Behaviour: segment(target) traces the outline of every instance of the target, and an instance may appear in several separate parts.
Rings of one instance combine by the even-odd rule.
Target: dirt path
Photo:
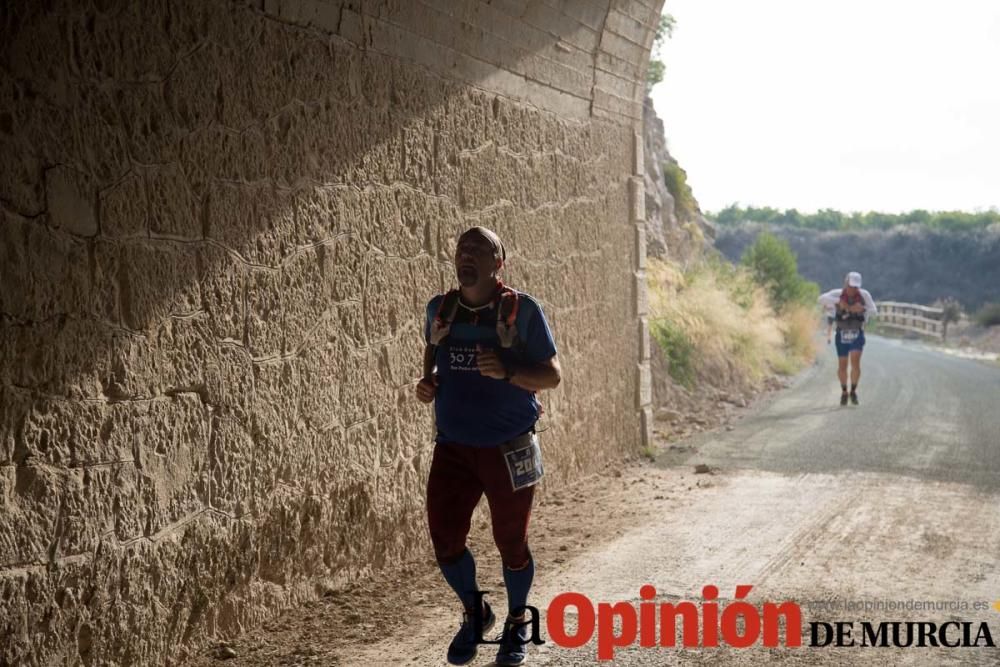
[[[750,601],[791,599],[801,603],[805,620],[987,620],[1000,631],[1000,613],[990,610],[973,613],[908,613],[847,611],[846,604],[906,601],[995,601],[1000,599],[1000,514],[996,510],[1000,498],[958,485],[934,482],[919,484],[889,476],[788,475],[743,471],[694,475],[689,468],[662,469],[638,464],[620,473],[587,479],[570,492],[551,497],[536,511],[533,546],[539,566],[533,601],[543,607],[562,591],[581,591],[594,601],[639,601],[638,587],[647,583],[656,587],[661,601],[700,600],[701,585],[716,584],[722,601],[730,599],[737,584],[753,584]],[[370,665],[443,664],[443,651],[456,625],[455,606],[430,560],[377,586],[367,583],[296,610],[255,636],[244,638],[234,646],[239,656],[226,665]],[[683,650],[634,648],[616,653],[614,664],[755,664],[765,659],[812,664],[862,664],[873,649]],[[1000,653],[992,649],[877,649],[881,664],[998,664]],[[571,665],[595,663],[596,643],[577,649],[561,649],[549,643],[532,654],[531,665]],[[482,583],[502,605],[499,562],[488,548],[478,548]],[[486,526],[479,522],[473,545],[490,544]],[[490,665],[488,650],[475,664]],[[590,520],[599,508],[603,521]]]
[[[771,401],[751,411],[740,422],[665,448],[656,465],[638,463],[588,479],[558,494],[548,494],[533,515],[532,542],[538,573],[531,601],[544,610],[558,593],[577,590],[595,601],[640,603],[639,587],[653,584],[659,601],[700,600],[702,585],[718,586],[720,608],[729,603],[738,584],[752,585],[749,602],[794,600],[801,605],[806,643],[810,621],[951,621],[988,622],[995,642],[1000,639],[1000,572],[1000,447],[988,405],[1000,395],[1000,370],[904,347],[873,344],[861,408],[829,409],[838,389],[829,387],[830,359]],[[236,641],[234,665],[373,665],[444,664],[444,651],[457,623],[456,610],[425,545],[415,545],[427,553],[420,565],[297,609],[254,636]],[[614,664],[870,664],[1000,664],[1000,648],[952,648],[643,649],[636,646],[616,651]],[[502,607],[500,567],[490,541],[486,515],[478,515],[472,540],[484,586]],[[548,643],[532,652],[530,665],[572,665],[596,663],[596,643],[571,650]],[[941,400],[911,384],[925,376],[945,390]],[[493,654],[485,649],[474,665],[489,665]],[[694,474],[696,463],[709,463],[711,473]],[[914,610],[913,605],[953,605]]]
[[[388,665],[418,663],[443,664],[444,649],[457,626],[459,611],[452,592],[443,584],[428,544],[414,545],[426,553],[422,561],[405,570],[383,574],[379,581],[364,581],[290,612],[256,632],[228,644],[237,656],[224,662],[207,656],[196,665]],[[574,570],[582,555],[607,546],[625,537],[634,526],[654,524],[689,502],[686,498],[712,485],[711,475],[696,475],[689,470],[661,470],[645,461],[585,479],[561,493],[551,493],[535,506],[531,529],[532,548],[538,567],[537,582],[558,581]],[[498,592],[490,597],[503,606],[503,587],[499,559],[489,533],[488,515],[477,511],[470,543],[476,554],[481,587]]]

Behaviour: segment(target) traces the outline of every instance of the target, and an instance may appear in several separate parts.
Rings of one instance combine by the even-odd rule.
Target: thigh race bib
[[[532,486],[542,479],[544,473],[540,448],[537,435],[533,433],[528,433],[500,446],[502,451],[511,481],[512,487],[515,491]]]
[[[841,330],[841,342],[844,344],[851,344],[857,340],[860,332],[861,331],[856,329],[854,330]]]

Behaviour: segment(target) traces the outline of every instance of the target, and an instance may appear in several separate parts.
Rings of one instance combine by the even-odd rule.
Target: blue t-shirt
[[[439,381],[435,402],[437,441],[483,447],[499,445],[531,429],[539,417],[539,405],[534,394],[511,383],[481,375],[477,365],[477,344],[497,351],[502,363],[539,363],[550,359],[557,353],[554,340],[541,308],[533,298],[517,291],[519,299],[516,321],[518,340],[512,348],[501,349],[496,331],[496,304],[474,311],[459,304],[448,335],[436,351],[436,362]],[[444,296],[439,294],[428,303],[425,325],[425,340],[429,342],[430,325]]]

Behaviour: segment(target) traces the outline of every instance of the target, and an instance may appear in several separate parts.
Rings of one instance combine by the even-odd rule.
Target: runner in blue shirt
[[[541,455],[534,427],[541,411],[535,393],[559,385],[561,374],[553,338],[539,304],[531,296],[506,287],[498,277],[506,257],[499,236],[484,227],[472,227],[459,238],[454,261],[460,288],[435,297],[428,303],[425,333],[424,376],[415,387],[418,400],[435,403],[437,437],[427,490],[428,521],[436,557],[444,576],[464,606],[463,623],[448,648],[448,663],[462,666],[476,657],[478,637],[492,626],[496,618],[488,603],[477,604],[476,562],[466,544],[473,510],[485,493],[490,509],[494,539],[501,555],[509,612],[496,658],[497,665],[520,665],[525,661],[529,636],[525,616],[528,593],[534,576],[534,563],[527,545],[527,528],[535,485],[542,475]]]

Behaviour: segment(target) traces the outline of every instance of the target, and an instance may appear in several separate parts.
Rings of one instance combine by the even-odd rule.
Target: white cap
[[[849,272],[847,275],[847,282],[849,286],[859,288],[862,286],[862,277],[860,273],[856,272]]]

